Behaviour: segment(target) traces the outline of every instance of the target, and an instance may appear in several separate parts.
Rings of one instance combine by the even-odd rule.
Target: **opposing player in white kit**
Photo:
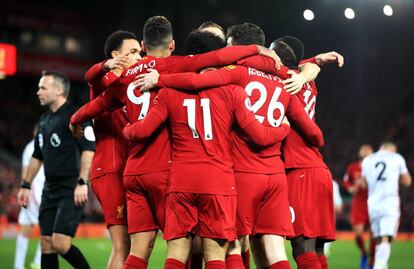
[[[411,185],[411,177],[408,171],[404,158],[396,152],[397,148],[395,144],[391,142],[385,142],[381,144],[379,151],[367,156],[362,162],[362,178],[368,190],[368,212],[373,236],[377,241],[375,257],[374,269],[382,269],[386,268],[391,251],[391,242],[397,233],[399,224],[400,210],[399,183],[407,187]]]
[[[39,204],[40,204],[42,191],[45,179],[43,168],[43,165],[32,182],[29,203],[27,208],[21,208],[18,219],[18,222],[21,228],[16,240],[16,249],[14,265],[14,269],[24,269],[25,260],[29,242],[29,237],[32,231],[33,226],[38,224]],[[34,150],[34,140],[30,141],[24,149],[22,157],[22,178],[26,178],[26,170]],[[41,257],[40,244],[39,242],[34,259],[30,267],[32,269],[40,268]],[[34,134],[37,131],[35,127]]]

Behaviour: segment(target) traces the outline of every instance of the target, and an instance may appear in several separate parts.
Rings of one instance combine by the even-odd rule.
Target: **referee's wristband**
[[[22,181],[21,186],[20,187],[25,189],[29,189],[30,191],[31,187],[31,183],[30,183],[26,181]]]

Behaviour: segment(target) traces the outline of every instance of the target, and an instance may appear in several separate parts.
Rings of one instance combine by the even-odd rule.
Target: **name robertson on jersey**
[[[281,79],[277,77],[263,72],[249,67],[248,70],[248,75],[251,76],[257,76],[266,78],[271,80],[276,81],[277,81]]]
[[[133,67],[135,68],[128,69],[125,75],[126,76],[128,76],[143,72],[143,70],[145,70],[149,68],[154,68],[156,64],[155,60],[152,60],[147,63],[142,63],[137,66]]]

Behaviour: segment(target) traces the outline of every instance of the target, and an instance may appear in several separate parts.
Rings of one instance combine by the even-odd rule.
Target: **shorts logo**
[[[50,139],[50,142],[53,147],[59,147],[61,143],[61,141],[58,135],[56,134],[58,133],[53,133]]]
[[[295,213],[294,209],[290,206],[289,207],[291,215],[291,222],[294,223],[295,219]]]
[[[124,205],[120,205],[122,206],[118,206],[117,209],[117,217],[118,219],[122,219],[123,217],[123,213]]]

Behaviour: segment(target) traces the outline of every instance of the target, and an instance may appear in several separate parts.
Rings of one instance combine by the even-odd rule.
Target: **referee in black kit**
[[[46,178],[39,211],[39,223],[41,231],[41,269],[59,269],[58,258],[58,253],[75,268],[83,269],[90,267],[84,256],[78,248],[71,244],[71,239],[75,234],[83,212],[83,206],[88,198],[88,189],[87,180],[89,176],[89,171],[95,148],[95,139],[91,123],[87,123],[84,127],[84,134],[81,139],[76,139],[72,134],[69,128],[70,117],[78,109],[67,101],[71,83],[65,74],[54,71],[43,71],[39,84],[37,93],[41,106],[46,106],[50,109],[41,115],[39,123],[39,130],[35,138],[35,148],[28,167],[27,177],[22,179],[22,184],[18,194],[18,201],[21,206],[27,206],[29,198],[29,192],[32,180],[43,163]]]

